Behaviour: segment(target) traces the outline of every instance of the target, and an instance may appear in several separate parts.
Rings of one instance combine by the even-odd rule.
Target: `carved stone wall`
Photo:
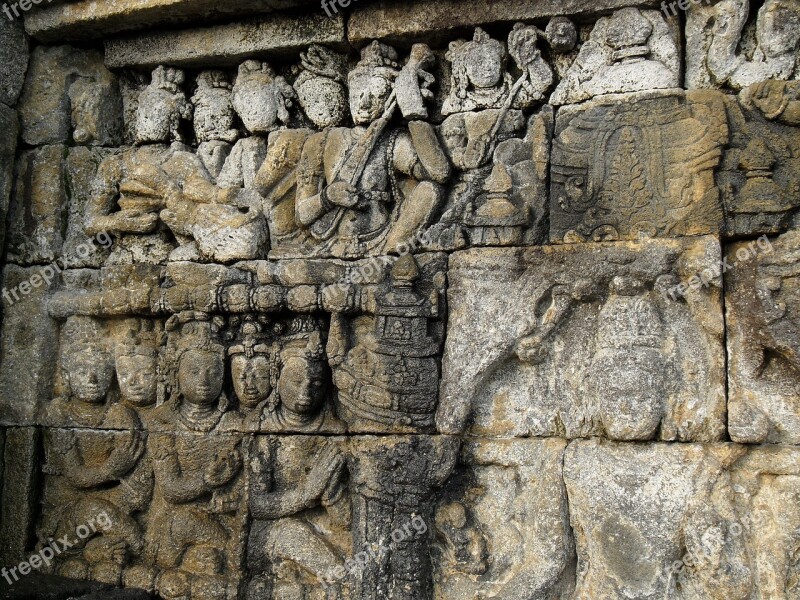
[[[48,4],[0,22],[0,238],[4,247],[0,363],[0,577],[3,598],[73,597],[31,591],[27,582],[57,576],[169,600],[700,600],[800,599],[800,2],[796,0],[619,0],[375,1],[233,0],[226,2],[73,0]]]

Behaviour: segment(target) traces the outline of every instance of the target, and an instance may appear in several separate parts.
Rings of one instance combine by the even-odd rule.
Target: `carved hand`
[[[116,447],[112,452],[108,461],[107,466],[110,478],[117,478],[128,472],[140,457],[144,448],[144,443],[141,435],[137,432],[131,432],[127,442]]]
[[[217,458],[210,463],[207,468],[204,477],[204,481],[212,487],[220,487],[228,483],[234,478],[241,468],[242,464],[241,456],[238,450],[233,450],[225,455]]]
[[[342,181],[337,181],[327,187],[325,194],[328,201],[335,206],[347,208],[353,208],[358,202],[358,194],[349,183]]]
[[[317,458],[316,463],[312,469],[304,487],[306,504],[311,504],[322,497],[329,485],[332,478],[337,475],[344,464],[344,458],[339,450],[333,446],[327,446],[320,454]]]

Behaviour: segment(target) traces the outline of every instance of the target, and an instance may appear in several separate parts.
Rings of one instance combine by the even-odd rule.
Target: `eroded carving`
[[[644,95],[635,99],[594,101],[580,108],[559,111],[552,160],[550,240],[554,242],[610,241],[654,236],[675,237],[719,232],[723,223],[723,211],[713,172],[722,159],[722,150],[729,137],[722,98],[695,93],[684,95]]]
[[[714,269],[720,260],[718,242],[707,239],[695,242],[655,241],[640,245],[569,246],[545,249],[470,251],[455,255],[450,268],[450,305],[453,312],[444,358],[442,396],[436,421],[440,431],[455,433],[467,430],[476,435],[578,437],[600,435],[622,440],[669,439],[713,441],[720,439],[725,427],[724,363],[720,336],[722,319],[719,290],[710,285],[678,294],[675,287],[705,269]],[[604,248],[604,259],[592,259],[593,249]]]
[[[625,8],[597,21],[587,42],[583,44],[576,59],[550,98],[551,105],[560,105],[578,103],[599,95],[674,88],[680,87],[680,60],[675,37],[660,12],[635,8]]]

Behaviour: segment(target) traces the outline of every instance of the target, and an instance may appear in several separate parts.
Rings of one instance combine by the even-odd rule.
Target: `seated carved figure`
[[[42,423],[52,428],[46,434],[44,472],[48,475],[43,500],[43,519],[38,531],[40,539],[45,540],[62,531],[74,533],[76,525],[68,525],[91,513],[97,515],[101,509],[119,521],[119,527],[97,538],[88,537],[57,565],[58,572],[71,577],[98,579],[116,584],[120,583],[128,558],[142,550],[141,533],[130,515],[145,508],[150,496],[152,481],[147,465],[143,460],[144,442],[135,413],[129,408],[114,401],[110,390],[114,379],[113,355],[102,340],[105,332],[97,322],[87,317],[70,317],[61,330],[61,373],[66,392],[47,406],[42,417]]]
[[[788,80],[796,77],[800,44],[800,3],[795,0],[767,0],[758,12],[755,35],[757,44],[750,56],[738,51],[750,12],[750,3],[742,0],[724,0],[713,7],[716,19],[708,54],[708,67],[718,84],[728,84],[735,89],[741,89],[768,79]]]
[[[224,348],[216,339],[217,323],[200,314],[178,315],[167,326],[174,339],[168,345],[170,399],[157,410],[153,428],[164,433],[150,433],[148,450],[154,461],[155,487],[146,547],[149,564],[153,566],[156,586],[162,597],[170,599],[216,600],[226,597],[229,582],[224,573],[232,572],[233,558],[229,545],[241,491],[236,482],[243,463],[237,436],[208,435],[216,432],[228,401],[222,391],[224,374]]]
[[[396,52],[389,46],[375,42],[363,50],[361,60],[349,75],[350,109],[356,126],[352,128],[332,128],[311,136],[304,145],[297,176],[296,220],[316,241],[320,252],[344,257],[375,252],[390,252],[431,221],[443,198],[442,184],[450,178],[450,166],[431,125],[421,121],[411,121],[406,129],[391,130],[388,126],[397,106],[395,83],[401,73]],[[419,78],[427,84],[428,79],[420,72]]]
[[[446,115],[488,109],[498,109],[504,107],[522,109],[531,107],[534,103],[542,100],[545,93],[553,83],[554,76],[552,70],[542,57],[537,47],[538,30],[518,24],[509,36],[509,49],[518,66],[523,72],[523,76],[516,84],[507,69],[509,54],[505,44],[491,38],[480,28],[476,28],[472,42],[463,40],[451,43],[446,57],[452,64],[451,90],[442,107],[442,114]]]
[[[257,575],[248,584],[247,600],[266,598],[305,597],[306,591],[324,584],[328,600],[342,599],[342,580],[330,581],[331,574],[344,564],[343,555],[349,545],[350,507],[344,492],[344,457],[334,441],[310,436],[291,437],[291,443],[282,443],[281,438],[261,438],[251,479],[250,513],[255,520],[251,528],[248,552],[249,569]],[[325,536],[322,531],[336,537],[339,547]],[[265,594],[271,588],[272,596]]]

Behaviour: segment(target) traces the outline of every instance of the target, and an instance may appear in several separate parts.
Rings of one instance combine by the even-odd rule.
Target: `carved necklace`
[[[200,409],[181,401],[178,411],[178,415],[181,422],[186,428],[196,432],[208,432],[216,427],[224,414],[221,410],[214,408],[209,411]]]

